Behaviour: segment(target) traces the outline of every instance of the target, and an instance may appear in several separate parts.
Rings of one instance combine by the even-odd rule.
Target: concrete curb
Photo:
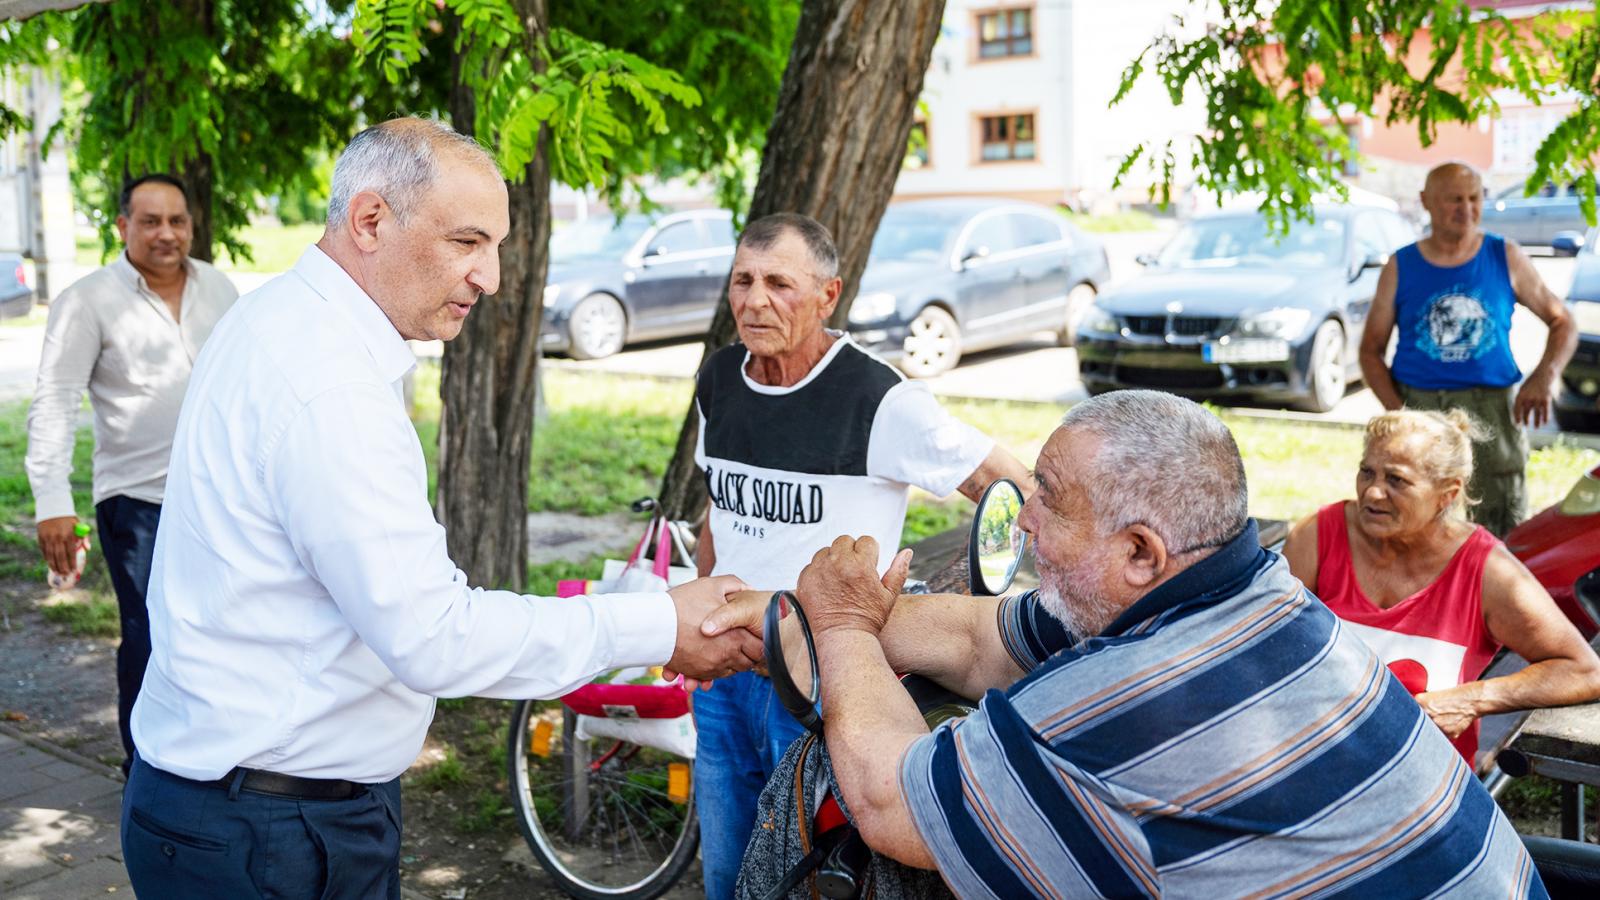
[[[43,739],[4,723],[0,723],[0,734],[9,737],[43,752],[120,782],[125,780],[120,768],[86,757],[71,750],[54,744]]]

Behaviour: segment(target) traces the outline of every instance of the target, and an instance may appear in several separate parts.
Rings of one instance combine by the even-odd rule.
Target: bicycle
[[[582,717],[558,700],[521,700],[514,708],[509,732],[508,767],[510,789],[520,828],[535,858],[567,895],[588,899],[650,900],[665,892],[688,870],[698,852],[699,834],[693,794],[692,758],[621,740],[586,734]],[[675,558],[693,568],[693,533],[688,522],[666,521]],[[644,498],[631,504],[635,513],[655,512],[659,506],[653,498]]]

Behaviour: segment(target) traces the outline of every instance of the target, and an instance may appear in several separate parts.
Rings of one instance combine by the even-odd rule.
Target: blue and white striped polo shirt
[[[1439,731],[1375,656],[1291,575],[1280,556],[1260,549],[1254,523],[1239,538],[1144,597],[1098,637],[1075,644],[1030,594],[1006,601],[1000,613],[1005,643],[1029,675],[1004,692],[990,691],[975,714],[941,727],[911,747],[902,765],[901,782],[920,832],[950,887],[962,897],[1105,896],[1261,897],[1327,895],[1374,897],[1547,897],[1514,829]]]

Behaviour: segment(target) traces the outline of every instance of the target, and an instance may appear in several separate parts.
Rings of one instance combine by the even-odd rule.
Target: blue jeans
[[[745,850],[754,827],[759,794],[791,743],[807,732],[784,708],[766,678],[749,671],[716,681],[711,690],[695,695],[694,704],[697,744],[695,767],[695,798],[701,834],[701,854],[707,900],[731,900]]]
[[[116,662],[118,693],[118,725],[124,750],[123,771],[127,775],[135,752],[129,726],[131,712],[141,687],[151,650],[151,642],[146,599],[161,505],[114,494],[95,506],[100,546],[107,565],[119,607],[121,635]]]
[[[372,786],[348,800],[293,800],[199,783],[157,769],[136,758],[124,793],[121,826],[123,859],[137,897],[170,900],[271,897],[286,900],[337,898],[344,900],[398,900],[401,827],[399,779]]]

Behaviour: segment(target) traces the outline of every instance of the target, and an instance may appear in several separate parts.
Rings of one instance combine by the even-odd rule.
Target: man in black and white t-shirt
[[[806,216],[779,213],[751,223],[740,237],[728,288],[740,341],[711,355],[699,375],[695,397],[702,424],[695,458],[706,478],[712,504],[700,544],[700,574],[731,573],[768,590],[791,587],[814,554],[842,534],[873,535],[881,549],[880,570],[887,570],[900,540],[910,485],[942,497],[958,490],[975,501],[995,478],[1013,477],[1030,493],[1033,485],[1024,466],[991,439],[945,412],[929,390],[858,347],[846,335],[824,328],[841,292],[835,248],[827,229]],[[711,900],[730,899],[762,787],[800,728],[777,701],[767,679],[749,671],[721,680],[694,702],[699,739],[695,775],[706,891]]]

